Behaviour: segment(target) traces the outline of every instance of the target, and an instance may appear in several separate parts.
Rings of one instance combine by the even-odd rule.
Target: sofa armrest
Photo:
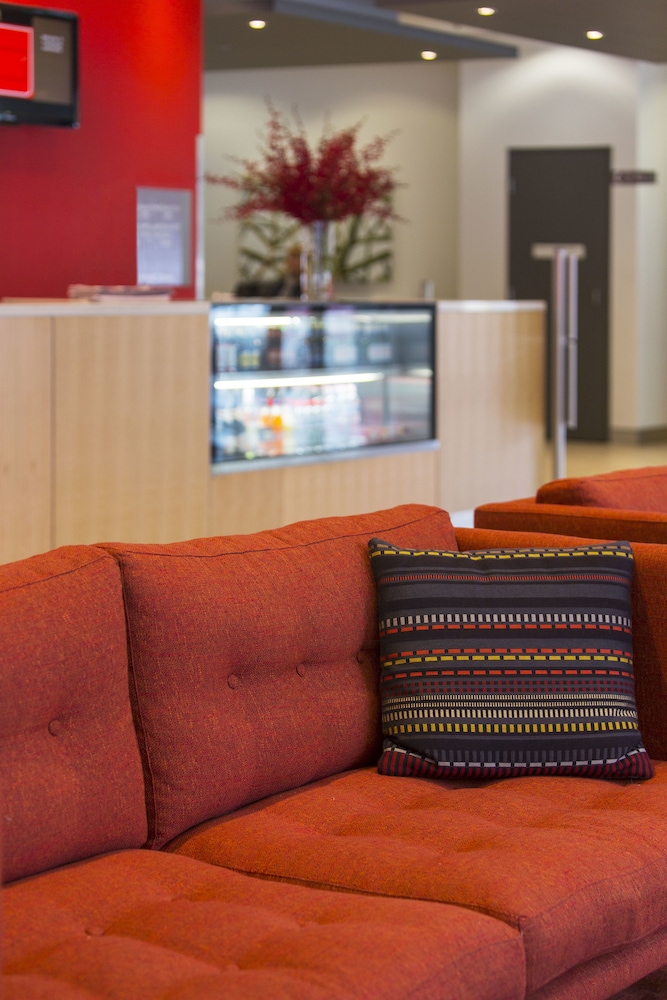
[[[632,600],[634,665],[636,696],[641,731],[649,755],[655,759],[667,760],[667,545],[633,542],[634,570]],[[549,534],[543,532],[456,528],[457,540],[461,551],[484,548],[555,547],[582,545],[584,538]],[[599,540],[589,537],[585,541]]]
[[[596,507],[538,503],[533,497],[511,501],[485,504],[477,508],[474,513],[475,527],[493,529],[556,533],[591,538],[634,541],[650,543],[667,543],[667,514],[652,512]]]

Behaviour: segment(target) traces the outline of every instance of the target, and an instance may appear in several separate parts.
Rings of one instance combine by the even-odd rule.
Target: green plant
[[[366,284],[391,281],[393,257],[391,244],[392,236],[391,226],[386,219],[353,216],[335,225],[335,250],[333,262],[333,280],[345,284]],[[300,240],[301,228],[299,223],[280,213],[264,212],[255,214],[241,222],[239,233],[239,267],[241,279],[246,281],[275,279],[282,275],[285,261],[289,248]]]

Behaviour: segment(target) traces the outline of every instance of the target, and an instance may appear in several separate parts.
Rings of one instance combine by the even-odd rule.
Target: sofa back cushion
[[[377,533],[399,545],[457,547],[448,514],[433,507],[408,505],[373,514],[316,520],[251,535],[211,538],[167,545],[108,545],[121,564],[127,613],[131,675],[136,724],[145,765],[150,846],[159,847],[188,828],[263,797],[343,770],[374,762],[380,750],[376,597],[367,554],[367,540]]]
[[[116,561],[103,551],[87,545],[61,549],[0,567],[0,783],[3,799],[3,875],[5,882],[117,848],[141,847],[147,834],[142,771],[129,700],[126,634],[120,577]]]
[[[619,471],[586,477],[558,479],[544,485],[538,490],[536,498],[538,503],[590,506],[667,513],[667,466],[655,466]]]

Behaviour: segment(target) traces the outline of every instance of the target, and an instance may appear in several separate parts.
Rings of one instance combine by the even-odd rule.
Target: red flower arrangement
[[[338,221],[350,216],[371,215],[382,218],[395,218],[390,197],[396,185],[393,169],[376,166],[392,136],[377,137],[365,146],[358,148],[357,141],[362,122],[336,131],[325,127],[316,147],[310,148],[302,123],[295,113],[298,129],[294,131],[281,113],[269,102],[269,120],[266,127],[263,161],[239,160],[243,170],[240,175],[206,176],[210,182],[223,184],[242,193],[241,202],[224,213],[230,218],[244,219],[256,212],[265,211],[283,212],[305,224],[317,221]]]

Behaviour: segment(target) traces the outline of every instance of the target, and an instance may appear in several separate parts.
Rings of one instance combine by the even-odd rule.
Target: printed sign
[[[189,285],[191,281],[191,190],[177,189],[146,188],[140,187],[137,191],[137,283],[141,285],[163,285],[173,287]]]
[[[611,178],[612,183],[617,184],[652,184],[657,182],[657,175],[655,171],[637,170],[624,170],[612,171]]]

